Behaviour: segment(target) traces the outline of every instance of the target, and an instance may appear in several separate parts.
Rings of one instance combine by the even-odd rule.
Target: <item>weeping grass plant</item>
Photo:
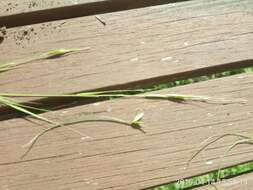
[[[145,133],[145,132],[141,127],[141,122],[143,118],[144,114],[145,113],[140,113],[135,116],[133,120],[129,121],[124,120],[114,117],[110,117],[102,116],[98,117],[91,116],[93,117],[84,117],[76,118],[72,121],[70,121],[62,123],[55,122],[47,118],[33,112],[32,110],[36,111],[47,112],[48,110],[37,108],[31,106],[27,106],[23,104],[18,103],[15,101],[5,96],[0,95],[0,106],[2,103],[2,105],[10,107],[14,109],[19,112],[23,113],[36,119],[38,119],[45,122],[49,124],[49,127],[44,130],[37,135],[33,138],[24,146],[29,148],[28,149],[22,157],[25,157],[30,151],[34,145],[39,139],[41,137],[48,132],[61,127],[65,127],[75,132],[75,131],[70,128],[66,127],[69,125],[82,122],[111,122],[130,126],[135,129],[137,129],[142,132]],[[90,93],[85,93],[86,95],[81,97],[99,97],[99,96],[95,94],[105,93],[103,92],[98,92],[94,93],[88,92]],[[19,95],[22,97],[30,97],[33,95],[27,96]],[[45,96],[41,95],[41,96],[46,97],[48,96]],[[119,91],[115,91],[113,92],[117,92]]]
[[[167,100],[177,102],[190,102],[188,101],[196,102],[200,102],[214,104],[233,104],[235,103],[244,104],[248,101],[244,99],[231,99],[214,97],[206,96],[193,95],[179,94],[168,93],[168,94],[142,94],[130,95],[125,93],[134,92],[136,93],[141,92],[145,92],[141,89],[139,90],[120,90],[108,91],[92,92],[88,92],[73,94],[29,94],[7,93],[0,93],[0,97],[34,97],[55,98],[135,98],[154,99]]]
[[[47,112],[48,110],[25,105],[13,100],[14,97],[25,97],[64,98],[131,98],[137,98],[152,99],[167,100],[177,102],[181,102],[196,101],[206,103],[223,104],[240,103],[244,104],[247,101],[243,99],[235,99],[217,98],[206,96],[191,95],[179,94],[138,94],[140,93],[149,91],[149,89],[143,90],[144,89],[139,90],[116,90],[110,91],[92,92],[88,92],[73,94],[29,94],[7,93],[0,93],[0,104],[6,106],[13,108],[17,111],[33,117],[37,119],[41,120],[51,125],[46,129],[34,137],[28,144],[29,148],[25,155],[29,152],[38,139],[46,133],[60,127],[65,127],[76,121],[61,123],[55,122],[47,118],[35,113],[34,111]],[[16,69],[25,64],[35,61],[46,59],[58,58],[66,54],[70,53],[90,49],[88,48],[81,48],[79,49],[57,49],[46,52],[29,58],[11,62],[3,64],[0,64],[0,72],[6,72],[10,70]],[[140,122],[142,119],[144,114],[142,113],[136,115],[132,121],[126,121],[116,118],[110,118],[106,117],[98,118],[90,118],[80,119],[84,122],[98,121],[109,122],[114,122],[127,125],[144,132],[141,128]],[[210,145],[223,138],[227,136],[233,136],[241,138],[228,148],[227,154],[231,150],[236,146],[240,144],[253,144],[253,140],[251,137],[237,134],[226,134],[217,137],[216,139],[210,138],[211,141],[202,147],[192,157],[189,161],[189,163],[202,151],[203,151]],[[131,95],[130,93],[134,93],[136,95]]]
[[[58,123],[36,114],[29,110],[44,111],[48,111],[46,110],[20,104],[10,98],[12,97],[43,97],[50,98],[48,97],[61,98],[105,98],[116,98],[114,97],[133,98],[156,99],[173,101],[178,102],[196,101],[200,102],[209,103],[228,104],[235,103],[245,103],[247,100],[239,99],[233,99],[217,98],[206,96],[189,95],[179,94],[144,94],[130,95],[124,93],[135,92],[141,92],[142,90],[118,90],[113,91],[89,92],[74,94],[16,94],[0,93],[0,104],[10,107],[18,111],[48,123],[53,126],[51,126],[37,135],[28,143],[29,147],[25,155],[30,151],[33,146],[38,140],[38,139],[46,133],[55,129],[58,128],[69,125],[69,123]],[[128,125],[136,129],[138,129],[144,132],[141,128],[140,122],[144,114],[137,114],[133,121],[129,122],[116,118],[110,118],[106,117],[100,118],[87,118],[81,122],[95,121],[114,122],[122,124]]]
[[[43,111],[44,112],[48,110],[46,110],[37,108],[18,103],[9,97],[43,97],[50,98],[48,97],[61,98],[117,98],[121,97],[126,98],[135,98],[154,99],[167,100],[177,102],[197,101],[199,102],[219,104],[227,104],[238,103],[243,104],[247,101],[243,99],[233,99],[217,98],[206,96],[189,95],[179,94],[144,94],[130,95],[124,93],[135,92],[142,92],[142,90],[116,90],[114,91],[89,92],[80,93],[76,94],[26,94],[0,93],[0,104],[10,107],[18,111],[28,115],[32,116],[37,119],[44,121],[51,124],[58,124],[46,118],[32,112],[31,110]]]
[[[113,98],[117,97],[132,98],[157,99],[164,100],[179,102],[195,101],[207,103],[225,104],[238,103],[246,103],[246,100],[242,99],[233,99],[217,98],[206,96],[187,95],[181,94],[141,94],[133,95],[125,94],[123,93],[136,92],[142,92],[142,90],[117,90],[113,91],[90,92],[74,94],[26,94],[0,93],[0,104],[10,107],[18,111],[31,116],[35,118],[46,122],[52,124],[58,124],[29,110],[33,110],[45,112],[49,110],[37,108],[18,103],[10,97],[43,97],[50,98],[48,97],[61,98]]]

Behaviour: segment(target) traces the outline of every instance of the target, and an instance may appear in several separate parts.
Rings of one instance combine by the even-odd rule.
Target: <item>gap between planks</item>
[[[220,163],[220,157],[233,141],[230,137],[214,145],[203,153],[193,162],[188,170],[184,169],[186,163],[202,141],[210,136],[225,133],[235,133],[252,131],[253,74],[242,74],[240,75],[159,91],[159,93],[176,93],[204,95],[227,98],[239,98],[248,99],[247,104],[240,105],[236,104],[222,105],[194,103],[190,104],[182,104],[157,100],[149,100],[119,99],[47,113],[42,115],[59,121],[86,112],[100,112],[100,115],[110,115],[125,119],[132,118],[137,110],[142,110],[145,114],[143,128],[147,133],[143,134],[126,126],[106,123],[89,123],[70,126],[91,137],[83,139],[78,135],[63,128],[44,136],[24,161],[19,158],[24,152],[22,145],[29,141],[32,137],[40,131],[38,124],[28,122],[23,119],[15,119],[1,122],[0,144],[1,148],[0,155],[0,183],[9,188],[33,190],[31,189],[43,190],[45,186],[49,189],[81,189],[85,187],[92,190],[111,189],[119,190],[124,189],[130,189],[135,190],[166,183],[212,171],[218,168]],[[253,154],[251,146],[242,146],[230,152],[232,153],[226,160],[225,167],[251,160]],[[212,159],[213,164],[205,164]]]
[[[253,189],[253,173],[249,173],[247,174],[246,174],[235,177],[228,179],[222,180],[221,182],[210,185],[202,186],[198,188],[194,188],[194,190],[238,190],[238,189],[243,190],[248,190]],[[216,186],[216,189],[215,188]]]
[[[28,64],[18,69],[0,74],[0,92],[31,93],[72,93],[102,89],[108,89],[131,88],[192,77],[234,68],[252,65],[253,45],[252,47],[253,29],[251,23],[253,16],[249,14],[252,10],[253,2],[248,0],[238,1],[225,0],[217,2],[213,1],[197,0],[193,1],[164,5],[136,10],[131,10],[124,12],[112,13],[102,15],[108,24],[106,28],[93,17],[76,18],[67,21],[67,24],[56,30],[50,30],[60,25],[64,21],[58,21],[46,24],[50,25],[47,29],[41,30],[45,25],[40,24],[24,27],[13,28],[8,30],[10,36],[1,45],[0,53],[1,53],[0,61],[4,62],[26,57],[60,47],[69,48],[78,48],[73,45],[92,48],[87,52],[80,52],[57,59],[40,61]],[[30,41],[24,40],[20,46],[16,44],[15,36],[31,27],[39,34],[31,37]],[[46,106],[46,103],[53,104],[57,100],[31,98],[29,99],[19,99],[19,102],[28,101],[37,101]],[[60,100],[58,105],[63,105]]]

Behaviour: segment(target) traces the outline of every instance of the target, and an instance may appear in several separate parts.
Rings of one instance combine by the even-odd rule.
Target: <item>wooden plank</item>
[[[95,1],[93,0],[80,0],[72,1],[74,0],[58,1],[51,1],[53,0],[45,1],[34,1],[20,0],[16,1],[12,0],[9,0],[5,1],[1,1],[0,6],[1,4],[0,13],[1,17],[3,15],[14,14],[19,13],[28,12],[32,10],[36,10],[46,8],[46,9],[59,6],[70,5],[77,3],[84,2]]]
[[[88,3],[92,3],[101,1],[105,1],[103,0],[67,0],[61,1],[55,0],[41,1],[17,0],[19,1],[12,0],[9,0],[5,1],[1,1],[0,6],[1,4],[0,11],[0,16],[12,15],[15,14],[24,13],[28,12],[41,10],[46,9],[50,9],[58,7],[75,5],[77,4]]]
[[[143,129],[147,132],[145,134],[125,126],[107,123],[81,123],[71,126],[75,129],[85,134],[91,138],[83,138],[69,130],[63,128],[48,134],[39,141],[32,151],[24,160],[19,159],[25,150],[21,147],[41,130],[38,124],[19,119],[1,121],[0,146],[0,184],[11,189],[35,189],[39,190],[44,188],[51,189],[103,189],[140,189],[197,175],[216,169],[220,166],[220,157],[228,147],[235,139],[227,138],[214,145],[194,161],[186,171],[185,164],[191,156],[199,147],[200,142],[213,135],[228,133],[236,133],[252,131],[253,74],[244,74],[234,76],[160,91],[160,93],[178,93],[204,95],[227,98],[242,98],[247,100],[247,104],[233,104],[225,105],[196,103],[184,104],[157,100],[129,99],[119,99],[47,113],[43,116],[59,121],[76,116],[82,113],[95,112],[101,115],[112,116],[127,119],[131,119],[137,110],[142,110],[145,114]],[[225,166],[228,166],[251,160],[253,154],[251,146],[240,146],[231,152],[231,155],[226,160]],[[207,164],[211,159],[213,164]]]
[[[158,5],[170,3],[184,1],[188,0],[158,0],[154,1],[146,0],[76,0],[72,1],[68,0],[59,2],[60,1],[42,1],[38,2],[34,1],[19,0],[12,3],[8,1],[6,6],[4,6],[4,13],[0,14],[0,27],[3,26],[7,27],[7,28],[33,24],[57,20],[73,18],[104,13],[119,11],[139,8]]]
[[[253,173],[248,173],[250,174],[247,174],[240,176],[234,178],[228,179],[221,181],[220,182],[213,185],[209,185],[194,189],[197,190],[215,190],[215,186],[217,190],[239,190],[237,189],[243,190],[247,190],[252,189],[253,185]]]
[[[90,47],[90,51],[84,51],[57,59],[40,61],[25,65],[19,69],[0,74],[0,92],[33,93],[71,93],[96,89],[129,88],[140,85],[147,85],[178,79],[184,79],[189,77],[203,75],[209,72],[213,72],[252,64],[253,48],[252,44],[253,40],[252,9],[253,2],[248,0],[238,1],[225,0],[221,1],[213,1],[197,0],[194,1],[116,13],[101,15],[107,24],[103,26],[94,16],[36,25],[11,29],[7,31],[9,37],[1,44],[0,54],[1,52],[0,62],[6,62],[27,57],[56,48],[67,48]],[[28,31],[29,35],[22,38],[23,31]],[[35,98],[28,100],[39,100]]]

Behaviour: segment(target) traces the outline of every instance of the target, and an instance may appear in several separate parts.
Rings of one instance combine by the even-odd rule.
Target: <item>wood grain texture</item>
[[[1,0],[0,3],[0,16],[3,16],[15,14],[28,12],[45,9],[48,9],[57,7],[74,5],[82,3],[91,3],[100,1],[98,0],[66,0],[62,1],[58,0],[10,0],[4,1],[6,0]]]
[[[49,2],[45,1],[35,3],[30,1],[28,7],[32,7],[27,10],[21,13],[11,14],[10,15],[0,16],[0,26],[6,26],[7,28],[28,25],[34,24],[51,21],[66,19],[86,16],[120,11],[140,8],[158,5],[171,3],[176,2],[187,1],[189,0],[158,0],[154,1],[146,0],[89,0],[91,1],[80,0],[73,3],[67,1],[62,3],[57,2],[53,3],[50,0]],[[25,3],[20,5],[24,8]],[[17,8],[19,4],[16,3]],[[43,9],[44,3],[45,5]]]
[[[6,120],[1,122],[0,143],[0,184],[4,187],[17,190],[22,189],[52,189],[56,190],[61,189],[130,189],[134,190],[179,180],[183,178],[201,174],[218,168],[220,161],[220,157],[228,147],[235,139],[227,138],[212,146],[202,154],[185,171],[185,164],[194,152],[198,149],[201,142],[210,136],[220,134],[252,131],[253,74],[244,74],[160,91],[160,93],[179,93],[228,98],[242,98],[247,100],[247,104],[235,104],[225,105],[196,103],[183,104],[157,100],[127,99],[119,99],[47,113],[43,116],[59,121],[90,112],[95,112],[99,115],[114,116],[130,120],[139,109],[145,113],[143,128],[147,133],[145,134],[125,126],[107,123],[81,123],[69,126],[90,137],[83,138],[69,130],[62,128],[54,132],[49,133],[41,139],[31,152],[24,160],[19,159],[26,149],[21,147],[43,128],[38,122],[32,123],[23,119]],[[253,159],[252,146],[240,146],[231,152],[231,156],[227,157],[225,167]],[[205,164],[212,159],[213,164]]]
[[[241,60],[250,60],[245,62],[252,65],[253,43],[252,7],[253,2],[248,0],[238,1],[226,0],[208,2],[204,0],[193,1],[109,14],[105,14],[100,17],[108,24],[104,27],[94,16],[17,28],[8,30],[9,37],[0,45],[0,62],[6,62],[27,57],[56,48],[67,48],[90,47],[90,50],[68,55],[58,59],[39,61],[25,65],[18,69],[0,74],[0,92],[33,93],[71,93],[104,88],[104,89],[126,87],[130,88],[139,85],[164,82],[181,78],[187,78],[193,75],[201,75],[210,70],[214,72],[225,68],[242,67]],[[26,37],[20,38],[25,31],[29,31],[33,28],[32,32]]]

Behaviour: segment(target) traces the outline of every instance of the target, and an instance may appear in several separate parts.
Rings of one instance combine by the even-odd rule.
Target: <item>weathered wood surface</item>
[[[31,1],[19,0],[18,2],[12,3],[7,4],[7,9],[3,9],[7,12],[13,12],[11,13],[6,13],[0,17],[0,26],[6,26],[7,28],[27,25],[45,22],[49,21],[66,19],[99,14],[120,11],[133,9],[170,3],[184,1],[188,0],[158,0],[154,1],[146,0],[86,0],[60,1]]]
[[[243,74],[230,77],[160,91],[160,93],[178,93],[204,95],[227,98],[242,98],[247,100],[246,104],[234,104],[226,105],[195,103],[183,104],[157,100],[125,99],[119,99],[47,113],[44,116],[60,121],[84,112],[96,112],[100,115],[109,115],[130,120],[137,110],[142,110],[145,114],[143,129],[148,133],[144,134],[136,130],[116,124],[102,123],[79,123],[71,127],[89,136],[91,138],[83,138],[69,130],[62,128],[43,137],[28,156],[23,161],[19,158],[26,150],[21,147],[42,129],[39,125],[31,123],[23,119],[14,119],[1,122],[0,143],[1,150],[0,155],[0,183],[3,187],[16,190],[23,189],[31,190],[52,189],[140,189],[196,175],[217,169],[220,163],[219,158],[235,139],[228,138],[214,145],[198,157],[186,171],[184,167],[187,161],[198,148],[201,142],[212,135],[227,133],[252,131],[253,74]],[[240,146],[231,152],[231,156],[227,157],[225,167],[252,159],[253,154],[251,146]],[[212,159],[213,164],[205,164]]]
[[[1,0],[0,3],[0,16],[4,16],[13,14],[17,14],[22,13],[29,12],[37,10],[47,9],[51,9],[57,7],[74,5],[82,3],[88,3],[97,2],[100,0],[63,0],[65,1],[57,0],[11,0],[5,1],[7,0]]]
[[[229,179],[223,181],[215,184],[215,186],[213,185],[209,185],[200,187],[195,189],[195,190],[239,190],[237,189],[244,190],[251,190],[253,185],[253,173],[248,173],[250,174],[244,174],[244,175]],[[216,186],[216,189],[215,188]]]
[[[67,48],[90,47],[90,50],[77,53],[57,59],[41,61],[25,65],[18,69],[0,74],[0,92],[32,93],[71,93],[104,88],[107,89],[112,88],[131,87],[142,84],[143,85],[163,82],[180,78],[187,78],[191,76],[202,75],[209,71],[214,71],[252,64],[253,46],[253,27],[252,22],[253,18],[252,9],[253,1],[246,0],[240,1],[225,0],[221,1],[213,1],[197,0],[142,9],[102,15],[102,19],[108,24],[104,26],[93,16],[35,25],[27,27],[21,27],[8,30],[8,37],[0,46],[0,62],[6,62],[27,57],[56,48]],[[23,31],[28,31],[28,36],[22,37]],[[237,63],[229,65],[232,61]],[[245,62],[242,60],[251,60]]]
[[[62,121],[67,118],[86,112],[94,112],[99,115],[109,115],[130,120],[138,110],[144,111],[145,115],[143,129],[148,133],[144,134],[129,127],[107,123],[81,123],[71,126],[88,136],[83,138],[67,129],[59,129],[43,137],[25,159],[19,159],[25,150],[22,146],[43,128],[38,121],[31,123],[23,119],[15,119],[0,121],[0,189],[67,189],[139,189],[170,182],[208,172],[218,168],[220,162],[219,157],[234,140],[229,138],[217,144],[199,156],[189,169],[185,170],[185,163],[203,140],[214,134],[251,131],[252,117],[253,74],[244,74],[226,78],[160,91],[160,93],[170,92],[232,98],[244,98],[249,101],[245,105],[209,105],[198,103],[184,104],[155,100],[134,100],[120,99],[55,111],[43,115],[57,121]],[[57,59],[39,61],[25,65],[20,68],[0,75],[0,92],[33,93],[70,93],[100,89],[130,88],[190,77],[253,64],[253,37],[252,14],[253,2],[249,0],[228,0],[216,1],[197,0],[127,11],[100,15],[106,26],[93,16],[90,16],[8,29],[7,36],[0,45],[0,63],[28,57],[56,48],[67,48],[90,47],[89,50],[71,54]],[[28,1],[24,0],[21,7],[4,12],[5,6],[0,8],[0,16],[25,12],[45,10],[52,8],[73,5],[71,1],[55,1],[35,2],[45,5],[26,9]],[[250,160],[253,154],[250,146],[242,146],[232,151],[226,162],[227,166]],[[105,0],[78,0],[78,3],[109,2]],[[250,179],[250,174],[234,179]],[[251,187],[239,185],[232,188],[241,189]],[[221,184],[218,188],[225,188],[232,187]],[[110,2],[127,2],[123,0],[115,0]],[[31,98],[24,101],[39,100],[36,98]],[[210,159],[214,164],[207,164]],[[165,2],[161,0],[155,3]],[[142,1],[137,1],[136,5]]]

